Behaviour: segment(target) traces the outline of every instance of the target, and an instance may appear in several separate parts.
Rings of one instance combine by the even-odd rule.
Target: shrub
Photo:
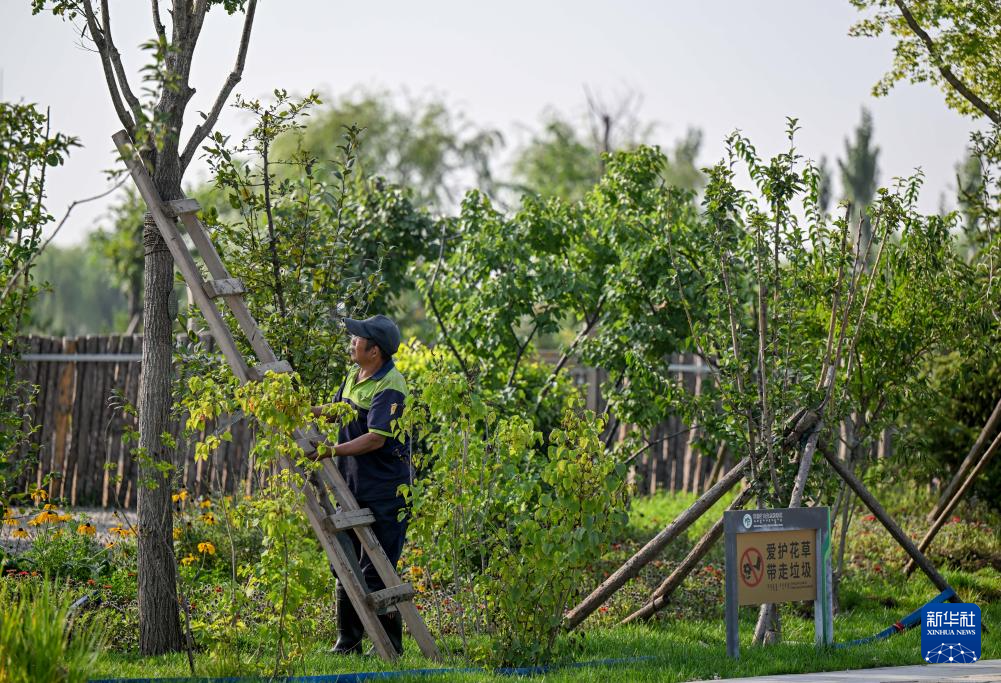
[[[448,370],[437,353],[432,353],[431,371],[423,375],[398,426],[426,444],[415,455],[415,464],[422,473],[405,492],[412,505],[411,539],[417,547],[418,566],[408,569],[420,591],[447,594],[438,604],[454,616],[468,657],[489,664],[540,662],[552,657],[564,612],[578,596],[581,575],[626,523],[625,467],[604,449],[600,436],[605,423],[570,400],[547,441],[529,420],[519,416],[500,417],[460,374]],[[493,644],[469,636],[485,632],[495,636]]]

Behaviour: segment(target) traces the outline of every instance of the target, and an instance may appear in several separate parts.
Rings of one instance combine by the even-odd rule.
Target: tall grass
[[[83,683],[91,672],[103,645],[105,631],[100,621],[71,613],[72,596],[55,582],[46,580],[26,580],[0,582],[0,683]]]

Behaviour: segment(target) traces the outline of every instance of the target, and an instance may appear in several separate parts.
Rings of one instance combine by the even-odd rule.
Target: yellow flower
[[[88,522],[80,525],[77,528],[77,534],[84,536],[92,536],[96,534],[96,529],[93,525]]]
[[[181,528],[177,527],[173,527],[173,537],[176,541],[177,540],[181,538],[182,532]]]
[[[187,500],[188,494],[187,489],[181,488],[176,494],[172,494],[171,498],[172,502],[182,502]]]
[[[215,554],[215,546],[210,542],[206,541],[198,544],[197,548],[200,553]]]
[[[131,529],[124,528],[120,526],[110,527],[109,532],[117,535],[122,538],[126,538],[134,533]]]
[[[187,566],[195,562],[197,558],[192,554],[188,554],[187,556],[183,557],[180,561],[182,565]]]
[[[233,500],[233,496],[229,495],[230,496],[224,496],[223,501],[228,505],[232,504]]]
[[[70,521],[72,518],[70,514],[63,513],[56,516],[56,521],[63,522]]]
[[[29,538],[29,533],[22,527],[17,527],[19,528],[12,532],[12,535],[14,538],[25,539]]]
[[[104,548],[107,549],[111,549],[115,547],[117,543],[113,541],[109,541],[105,543]]]
[[[39,502],[47,499],[48,494],[45,490],[40,488],[37,488],[32,491],[31,496],[34,502],[38,503]]]
[[[53,504],[49,503],[44,505],[43,510],[56,510],[57,506]]]
[[[8,514],[3,518],[3,524],[9,526],[18,526],[18,520],[13,515],[9,514],[12,511],[8,510]]]
[[[54,521],[58,521],[59,516],[47,510],[43,510],[30,521],[29,520],[29,525],[34,526],[39,526],[39,525]]]
[[[212,525],[216,523],[213,513],[203,513],[200,517],[207,525]]]
[[[204,499],[206,500],[202,500],[199,504],[199,508],[200,507],[204,509],[208,509],[212,507],[212,501],[208,499]]]

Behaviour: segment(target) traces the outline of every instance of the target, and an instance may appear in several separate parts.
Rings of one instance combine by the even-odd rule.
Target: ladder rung
[[[264,378],[266,372],[287,373],[292,371],[290,363],[286,360],[279,360],[273,362],[260,364],[251,368],[251,372],[252,378],[259,381]]]
[[[317,450],[315,444],[324,440],[324,436],[314,427],[309,427],[308,429],[296,431],[297,437],[296,442],[299,447],[303,449],[305,455],[309,455]]]
[[[370,606],[378,612],[384,610],[399,603],[410,601],[414,598],[415,592],[411,584],[407,583],[403,583],[399,585],[370,593],[365,597]]]
[[[163,202],[163,209],[165,214],[169,217],[176,218],[185,213],[196,213],[200,211],[201,207],[199,203],[196,199],[188,198],[175,200]]]
[[[325,518],[326,524],[331,527],[334,532],[345,531],[357,527],[364,526],[368,526],[374,523],[374,516],[370,509],[366,508],[348,511],[344,510],[336,513]]]
[[[246,290],[245,286],[241,280],[236,278],[228,278],[230,279],[209,280],[204,282],[203,287],[207,295],[211,298],[216,298],[224,296],[233,295],[244,294]]]

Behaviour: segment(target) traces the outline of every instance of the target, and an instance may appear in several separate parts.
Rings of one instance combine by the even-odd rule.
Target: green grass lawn
[[[537,681],[674,681],[920,664],[920,628],[874,643],[843,649],[814,647],[812,618],[806,605],[787,605],[782,609],[783,643],[765,648],[753,648],[750,643],[757,609],[741,608],[741,657],[737,662],[726,657],[723,615],[722,548],[714,548],[704,563],[712,568],[697,570],[676,594],[674,603],[647,625],[616,626],[618,620],[634,608],[682,557],[727,503],[725,499],[689,531],[687,541],[676,543],[587,622],[567,650],[574,652],[570,666],[538,675]],[[840,589],[841,612],[835,618],[835,640],[840,643],[876,634],[939,593],[920,572],[906,581],[900,571],[903,555],[880,525],[860,513],[850,529],[845,576]],[[979,603],[985,624],[995,627],[983,637],[983,658],[1001,659],[1001,556],[997,517],[982,510],[960,509],[957,523],[945,527],[930,556],[965,601]],[[435,664],[421,656],[415,643],[408,638],[404,658],[391,666],[374,657],[339,657],[326,653],[331,644],[322,639],[310,644],[294,674],[302,675],[468,666],[455,655]],[[599,577],[616,566],[691,503],[692,497],[663,495],[635,501],[628,537],[612,547],[594,576]],[[142,657],[110,651],[101,656],[94,678],[187,676],[189,671],[186,655]],[[913,535],[923,527],[918,510],[928,509],[924,501],[890,497],[890,506]],[[198,675],[232,675],[253,673],[236,662],[218,663],[203,655],[195,657]],[[482,672],[421,676],[419,680],[507,681],[509,677]],[[572,666],[580,662],[643,657],[642,661],[588,667]],[[459,652],[458,637],[446,636],[439,643],[445,652]],[[250,657],[256,647],[245,645],[244,656]],[[273,652],[273,645],[258,644],[263,652]]]

